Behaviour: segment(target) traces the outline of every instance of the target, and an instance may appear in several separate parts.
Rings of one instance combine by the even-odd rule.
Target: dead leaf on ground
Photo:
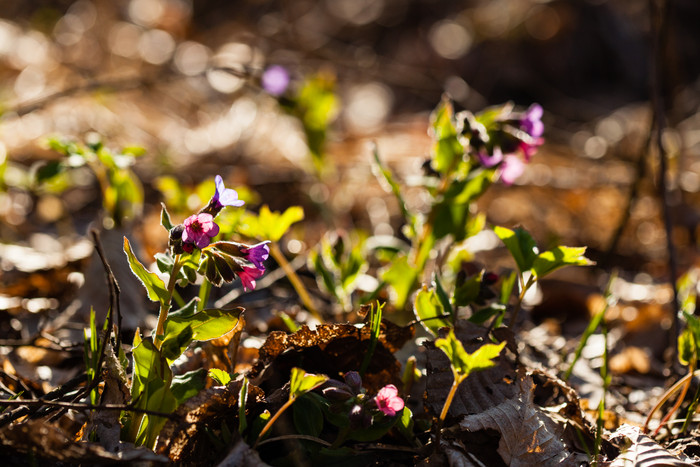
[[[661,446],[650,437],[642,433],[641,428],[632,425],[624,424],[610,436],[611,441],[616,442],[620,445],[621,452],[619,456],[610,463],[610,467],[625,467],[629,466],[642,467],[671,467],[690,466],[695,464],[683,461]]]
[[[20,424],[9,425],[0,430],[0,451],[4,454],[3,458],[7,460],[9,456],[19,453],[32,454],[39,459],[87,465],[122,463],[128,464],[139,461],[164,463],[169,460],[165,457],[157,454],[146,448],[137,448],[125,445],[119,453],[111,453],[98,444],[82,441],[76,441],[59,427],[44,420],[30,420]]]
[[[368,350],[370,339],[370,327],[359,328],[350,324],[321,324],[314,331],[304,325],[297,333],[289,334],[279,331],[272,331],[259,351],[259,359],[248,376],[260,386],[269,385],[269,380],[278,381],[271,387],[280,387],[287,381],[292,367],[300,367],[309,372],[328,375],[332,377],[351,370],[358,371]],[[400,372],[401,366],[393,354],[414,336],[414,326],[401,327],[383,319],[381,326],[380,335],[371,361],[362,382],[369,391],[376,391],[388,384],[401,385]]]
[[[155,452],[162,455],[167,455],[173,462],[202,465],[216,461],[211,455],[218,456],[218,451],[214,449],[207,432],[220,429],[222,423],[227,423],[230,430],[235,433],[238,422],[238,398],[242,382],[238,380],[231,383],[225,387],[215,387],[202,391],[179,407],[174,413],[176,420],[167,421],[158,438]],[[248,411],[256,404],[262,402],[264,396],[261,390],[249,383],[247,405]]]
[[[532,379],[526,376],[519,380],[515,397],[507,400],[481,413],[467,416],[459,423],[459,427],[470,432],[487,429],[496,430],[500,435],[498,452],[506,464],[512,466],[553,465],[578,466],[589,458],[586,454],[576,452],[563,440],[564,436],[565,424],[559,424],[545,411],[533,403],[534,389]]]

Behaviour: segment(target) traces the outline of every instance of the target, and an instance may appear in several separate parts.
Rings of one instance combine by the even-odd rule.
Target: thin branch
[[[117,325],[117,329],[115,337],[116,344],[115,348],[119,349],[121,342],[121,332],[122,318],[119,299],[121,291],[117,280],[107,259],[97,230],[93,228],[91,232],[95,246],[96,251],[102,262],[107,277],[109,288],[109,293],[110,309],[113,311],[108,314],[109,323],[107,327],[108,335],[112,326],[113,315],[116,311]],[[104,346],[103,344],[100,366],[102,362],[104,353]]]
[[[670,282],[673,292],[673,301],[672,305],[673,317],[671,332],[671,346],[674,354],[670,362],[676,362],[676,348],[675,344],[679,331],[678,313],[679,315],[678,292],[676,285],[677,270],[676,251],[673,239],[673,225],[671,217],[669,195],[666,179],[668,168],[668,156],[663,145],[663,133],[666,124],[664,95],[665,75],[664,53],[668,30],[669,6],[667,0],[649,0],[649,11],[653,34],[652,73],[652,102],[655,121],[655,142],[657,147],[660,164],[659,186],[663,207],[663,216],[667,245]]]
[[[14,108],[4,111],[4,119],[10,119],[17,118],[42,109],[54,101],[64,98],[105,88],[110,88],[119,91],[125,91],[137,89],[142,86],[153,84],[157,81],[157,77],[150,79],[144,78],[140,76],[133,77],[101,80],[94,79],[78,85],[41,97],[29,102],[21,104]]]
[[[27,400],[7,399],[0,399],[0,405],[13,406],[22,406],[31,407],[35,406],[42,407],[46,406],[63,408],[71,410],[111,410],[126,411],[164,417],[170,419],[177,419],[176,415],[171,413],[167,413],[144,409],[134,407],[129,404],[109,404],[99,405],[83,403],[55,401],[40,399]]]
[[[55,400],[64,397],[87,380],[87,375],[83,373],[65,383],[61,386],[46,394],[42,400]],[[31,408],[25,404],[4,404],[9,406],[16,405],[21,406],[12,411],[0,414],[0,427],[4,426],[24,416],[31,415],[37,412],[42,407]]]

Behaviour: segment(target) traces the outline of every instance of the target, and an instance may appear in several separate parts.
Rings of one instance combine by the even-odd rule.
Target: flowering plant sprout
[[[395,306],[401,309],[421,278],[432,275],[427,267],[437,242],[448,237],[452,239],[451,245],[458,248],[462,241],[482,230],[485,224],[485,217],[473,209],[474,202],[497,180],[509,186],[516,181],[543,141],[542,108],[536,103],[524,111],[517,111],[511,103],[489,108],[475,114],[467,111],[456,113],[449,99],[444,98],[433,113],[431,130],[432,148],[429,160],[424,164],[425,174],[421,184],[428,194],[430,206],[426,214],[410,212],[403,198],[401,189],[390,170],[383,165],[376,149],[374,156],[378,176],[396,196],[405,221],[403,233],[411,242],[407,250],[399,253],[383,271],[382,278],[393,290]],[[437,257],[448,257],[450,252],[444,250]]]
[[[231,282],[238,276],[246,290],[254,289],[258,278],[265,273],[265,261],[269,254],[268,242],[264,241],[254,245],[249,245],[231,241],[213,241],[220,230],[214,218],[226,207],[239,207],[243,205],[235,190],[225,187],[222,179],[218,174],[215,180],[216,189],[208,204],[197,213],[186,218],[182,224],[173,225],[168,212],[164,205],[161,214],[161,223],[169,233],[169,250],[157,255],[157,264],[162,273],[169,275],[167,285],[154,273],[147,270],[134,255],[128,239],[124,237],[124,249],[133,273],[141,280],[151,300],[161,304],[156,328],[151,336],[142,336],[137,332],[133,345],[134,371],[131,396],[135,406],[146,410],[169,413],[185,400],[176,399],[184,391],[174,391],[173,375],[169,365],[180,356],[191,342],[217,338],[240,327],[241,310],[202,309],[205,303],[198,307],[195,300],[170,313],[176,286],[194,282],[198,275],[203,277],[205,283],[218,286],[225,282]],[[161,417],[141,414],[127,421],[130,440],[142,445],[152,446],[165,420]]]

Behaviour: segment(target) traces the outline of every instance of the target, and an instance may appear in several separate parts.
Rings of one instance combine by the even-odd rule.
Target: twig
[[[312,441],[330,448],[331,445],[332,444],[322,439],[307,435],[283,435],[272,438],[267,439],[258,443],[258,447],[272,442],[288,440],[293,439],[299,439]]]
[[[71,410],[112,410],[127,411],[163,417],[175,420],[177,418],[175,414],[161,412],[138,408],[128,404],[111,404],[97,405],[93,404],[46,400],[42,399],[25,400],[9,399],[0,399],[0,405],[13,406],[24,406],[28,407],[35,406],[43,407],[45,406],[65,408]]]
[[[21,104],[14,108],[8,109],[4,112],[4,119],[7,120],[20,117],[41,109],[53,101],[63,98],[104,88],[113,88],[119,91],[126,91],[136,89],[142,86],[156,83],[159,79],[160,74],[152,79],[147,79],[140,76],[123,78],[99,80],[95,79],[82,84],[71,87],[36,99],[27,103]]]
[[[675,362],[677,349],[674,344],[679,332],[678,316],[679,312],[678,293],[676,285],[677,270],[676,253],[672,232],[673,226],[671,218],[668,188],[666,182],[666,176],[668,171],[667,156],[663,142],[663,132],[665,128],[665,111],[663,94],[664,78],[663,54],[668,31],[668,2],[664,0],[649,0],[650,20],[653,33],[652,76],[652,102],[655,121],[655,142],[658,149],[660,165],[659,186],[663,207],[663,217],[667,244],[670,281],[673,292],[673,301],[672,305],[673,317],[671,332],[671,338],[673,353],[670,362]]]
[[[97,230],[93,228],[91,232],[97,253],[101,260],[107,277],[109,288],[109,295],[110,307],[112,311],[108,316],[109,322],[107,327],[109,336],[109,331],[112,326],[113,315],[116,313],[117,323],[117,328],[115,338],[116,343],[115,347],[119,350],[121,342],[121,332],[122,318],[119,299],[121,291],[117,280],[107,259]],[[104,354],[104,347],[103,345],[101,358]],[[102,363],[102,357],[100,363]]]
[[[45,395],[43,400],[48,400],[57,399],[63,397],[78,386],[86,381],[87,375],[84,373],[65,383],[61,386],[50,392]],[[25,404],[18,404],[13,402],[12,404],[4,404],[7,405],[19,405],[20,407],[12,411],[6,413],[0,414],[0,427],[4,426],[24,416],[34,414],[38,409],[33,409]]]
[[[655,118],[652,114],[646,139],[640,150],[635,169],[635,177],[633,182],[629,189],[626,205],[622,212],[622,217],[619,222],[602,261],[610,263],[612,256],[616,251],[623,232],[631,217],[631,210],[634,202],[638,198],[642,180],[644,179],[646,173],[647,157],[651,143],[655,122]]]

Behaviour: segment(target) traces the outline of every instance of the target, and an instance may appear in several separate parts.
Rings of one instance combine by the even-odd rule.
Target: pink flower
[[[265,241],[249,247],[245,247],[239,248],[244,257],[252,263],[259,269],[264,271],[265,268],[263,263],[269,256],[269,248],[266,244],[270,241]]]
[[[226,206],[230,206],[239,207],[246,203],[243,201],[238,199],[238,194],[234,189],[226,188],[222,178],[220,175],[216,175],[215,180],[216,190],[212,200],[216,209],[220,209]]]
[[[375,397],[374,400],[379,410],[388,416],[393,416],[404,408],[404,402],[402,398],[398,396],[398,391],[396,387],[390,384],[382,388]]]
[[[256,286],[256,279],[261,277],[264,273],[264,269],[259,269],[252,267],[248,267],[244,266],[242,271],[237,271],[237,274],[240,278],[245,291],[254,290]]]
[[[209,245],[211,238],[215,237],[219,232],[219,227],[213,220],[213,215],[206,213],[201,213],[188,217],[184,222],[184,231],[182,235],[182,239],[183,243],[193,243],[196,247],[201,249]]]
[[[504,159],[503,163],[500,168],[501,170],[501,179],[505,185],[509,185],[513,184],[516,179],[524,172],[525,168],[525,163],[518,157],[514,155],[507,155]]]

